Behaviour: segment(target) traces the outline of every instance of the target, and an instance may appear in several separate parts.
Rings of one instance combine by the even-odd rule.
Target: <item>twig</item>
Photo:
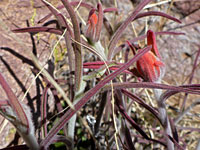
[[[199,49],[196,56],[193,66],[191,74],[189,80],[188,84],[191,84],[193,79],[195,70],[197,66],[198,59],[200,55],[200,47],[199,45]],[[181,112],[184,110],[187,98],[188,97],[188,93],[186,93],[181,107]]]
[[[195,107],[195,106],[200,104],[200,99],[198,99],[189,106],[182,112],[181,111],[181,115],[180,113],[179,116],[175,119],[174,124],[178,124],[179,122],[180,121],[181,121],[184,116],[185,115]]]

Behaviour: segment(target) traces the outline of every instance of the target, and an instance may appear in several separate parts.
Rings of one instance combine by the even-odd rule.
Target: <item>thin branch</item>
[[[197,65],[198,59],[200,55],[200,47],[199,45],[199,50],[198,51],[195,59],[194,62],[191,74],[189,79],[188,84],[191,84],[193,79],[194,75]],[[181,108],[181,111],[183,111],[185,107],[186,102],[188,95],[186,92]]]
[[[198,99],[189,106],[182,112],[181,112],[177,118],[175,119],[174,124],[178,124],[186,114],[192,110],[195,106],[200,105],[200,99]]]

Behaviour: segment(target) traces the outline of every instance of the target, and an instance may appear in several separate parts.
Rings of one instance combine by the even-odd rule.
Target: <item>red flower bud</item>
[[[147,45],[152,45],[152,49],[151,50],[154,54],[156,56],[160,59],[161,59],[161,57],[157,48],[156,39],[155,33],[153,31],[149,30],[147,32]]]
[[[148,45],[152,45],[152,50],[146,53],[138,60],[136,64],[137,68],[138,71],[145,81],[154,82],[160,82],[160,81],[164,75],[165,71],[165,66],[163,62],[161,61],[161,57],[157,48],[156,41],[156,37],[154,32],[150,30],[148,30],[147,35],[147,43]]]
[[[90,38],[88,39],[93,40],[95,37],[96,31],[96,27],[98,20],[98,18],[95,12],[96,9],[92,9],[89,14],[87,25],[87,30],[86,34],[87,38]]]

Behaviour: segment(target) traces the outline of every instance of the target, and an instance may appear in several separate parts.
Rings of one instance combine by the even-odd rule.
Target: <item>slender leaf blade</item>
[[[27,131],[26,131],[28,134],[29,126],[28,119],[25,112],[24,111],[22,107],[22,106],[18,100],[16,96],[13,92],[10,87],[7,83],[2,74],[0,72],[0,83],[6,94],[9,100],[9,104],[10,104],[12,108],[16,113],[23,125],[25,125],[27,127]]]
[[[126,18],[126,19],[117,30],[113,36],[110,42],[109,46],[108,50],[109,48],[108,55],[108,60],[111,60],[112,58],[113,53],[114,49],[115,48],[118,41],[124,31],[131,21],[136,17],[139,12],[140,11],[149,3],[153,0],[144,0],[139,4],[138,4],[136,8],[134,10],[131,15]]]
[[[142,56],[151,49],[151,46],[148,46],[142,50],[137,54],[136,54],[134,58],[133,58],[124,65],[117,70],[106,77],[98,83],[95,87],[91,89],[81,98],[77,104],[75,104],[75,110],[69,109],[62,117],[54,126],[50,131],[47,136],[41,143],[41,147],[43,147],[48,142],[52,141],[52,139],[59,131],[59,130],[63,128],[64,126],[72,116],[86,104],[90,99],[93,96],[103,87],[109,82],[115,78],[118,75],[128,68]]]
[[[27,32],[31,33],[46,32],[52,33],[60,35],[62,35],[62,31],[58,29],[54,28],[46,27],[25,27],[27,28],[22,28],[11,30],[15,33],[23,33]]]
[[[149,12],[144,12],[137,15],[133,20],[133,21],[140,18],[148,16],[153,16],[151,15],[156,16],[161,16],[174,21],[178,23],[180,23],[182,22],[178,19],[165,13],[156,11],[147,11]]]

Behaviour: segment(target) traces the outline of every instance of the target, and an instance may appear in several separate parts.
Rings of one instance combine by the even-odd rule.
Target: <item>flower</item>
[[[93,40],[95,37],[96,31],[96,27],[98,20],[98,18],[95,12],[96,10],[97,9],[92,9],[89,14],[88,18],[87,27],[86,36],[89,40]]]
[[[161,59],[161,57],[157,48],[156,39],[155,33],[153,31],[149,30],[148,29],[147,36],[147,45],[152,45],[152,47],[151,51],[148,52],[143,55],[136,63],[137,69],[140,74],[145,81],[154,82],[160,82],[163,76],[164,76],[165,70],[165,66]]]

